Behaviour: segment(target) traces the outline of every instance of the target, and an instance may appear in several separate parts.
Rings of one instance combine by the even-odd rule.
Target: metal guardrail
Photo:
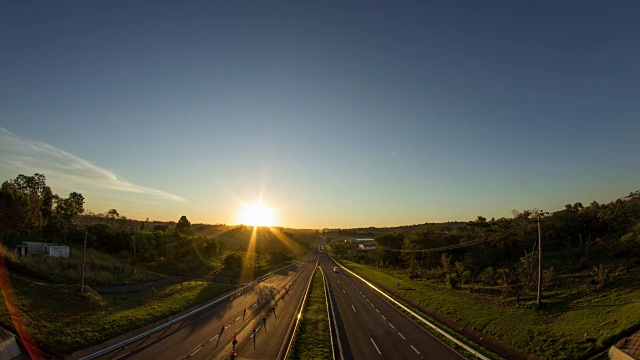
[[[240,288],[223,295],[222,296],[207,304],[190,312],[168,322],[131,338],[110,346],[104,349],[83,357],[78,360],[91,360],[121,349],[139,340],[152,335],[205,310],[255,285],[273,276],[277,273],[287,268],[300,264],[303,260],[296,263],[288,265],[273,271],[258,278],[253,282]]]
[[[393,303],[424,323],[454,343],[468,351],[472,354],[478,359],[486,360],[490,360],[489,358],[483,355],[476,350],[470,347],[459,340],[453,337],[449,334],[431,322],[425,319],[421,316],[408,308],[391,297],[371,283],[347,268],[330,257],[336,264],[354,276],[362,281],[385,298]]]
[[[298,327],[306,301],[309,291],[315,269],[318,265],[318,259],[315,266],[314,270],[311,274],[305,293],[296,313],[298,313],[298,316],[295,316],[289,328],[287,335],[289,339],[286,349],[283,354],[284,347],[287,342],[284,343],[280,350],[276,359],[286,360],[291,348],[295,335],[295,333]]]

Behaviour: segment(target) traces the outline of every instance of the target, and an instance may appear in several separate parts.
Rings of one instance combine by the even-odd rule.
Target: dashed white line
[[[240,316],[234,321],[237,321],[241,319],[241,316]]]
[[[386,320],[386,317],[383,315],[381,315],[382,318]]]
[[[193,356],[203,348],[201,345],[200,347],[196,349],[196,350],[189,354],[191,355],[188,356]]]
[[[345,290],[343,288],[343,293],[347,294],[346,293]]]
[[[406,339],[399,331],[398,334],[403,340],[407,340]]]
[[[371,341],[379,354],[381,355],[381,353],[375,342],[371,337],[370,339]]]
[[[258,332],[262,325],[261,325],[256,328],[256,332],[250,336],[253,337],[254,337],[255,334],[256,333]]]
[[[410,345],[413,350],[418,354],[420,354],[420,352],[412,345]]]
[[[395,328],[390,322],[389,324],[394,330]]]
[[[379,313],[380,312],[377,308],[376,311],[377,312]]]
[[[352,305],[351,305],[354,312],[356,312],[356,310],[354,306]]]

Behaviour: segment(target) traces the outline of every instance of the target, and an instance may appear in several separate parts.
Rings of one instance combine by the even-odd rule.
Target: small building
[[[354,243],[367,243],[372,242],[375,240],[372,238],[348,238],[349,242]]]
[[[69,246],[56,243],[31,242],[22,242],[24,243],[15,246],[15,252],[20,256],[40,256],[42,255],[52,257],[56,257],[69,258]]]
[[[372,242],[368,243],[362,243],[359,245],[359,249],[362,250],[372,250],[376,248],[376,244]]]

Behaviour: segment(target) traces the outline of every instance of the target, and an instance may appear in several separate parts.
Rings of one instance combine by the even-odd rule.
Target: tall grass
[[[64,284],[79,284],[81,280],[82,264],[82,248],[70,248],[70,258],[54,258],[46,256],[30,257],[19,257],[3,246],[0,246],[0,255],[4,257],[9,269],[42,280]],[[106,286],[132,283],[159,278],[161,275],[138,269],[125,260],[105,254],[93,249],[87,249],[85,279],[85,284],[91,286]]]
[[[332,350],[326,306],[326,300],[324,290],[324,281],[321,270],[316,268],[311,285],[309,295],[305,304],[301,321],[292,346],[288,359],[332,359]]]

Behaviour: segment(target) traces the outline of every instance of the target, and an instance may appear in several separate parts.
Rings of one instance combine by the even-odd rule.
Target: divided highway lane
[[[229,359],[232,351],[233,332],[236,331],[236,352],[239,359],[275,359],[280,351],[308,282],[315,268],[317,257],[314,252],[294,269],[283,274],[276,275],[257,285],[253,290],[237,298],[233,298],[217,306],[200,318],[186,325],[157,342],[124,357],[128,359],[166,359],[170,360],[183,359],[195,360],[206,359]],[[256,350],[253,349],[252,329],[254,325],[258,330],[256,337]],[[264,315],[266,319],[266,332],[262,319]],[[226,329],[221,332],[222,324]],[[275,315],[271,309],[275,307]],[[242,316],[246,307],[246,314]]]
[[[336,272],[332,271],[335,265],[326,254],[321,254],[319,264],[326,273],[327,285],[332,300],[344,359],[464,359],[463,356],[441,341],[377,294],[374,290],[356,278],[342,271]],[[335,358],[340,359],[339,355]]]

